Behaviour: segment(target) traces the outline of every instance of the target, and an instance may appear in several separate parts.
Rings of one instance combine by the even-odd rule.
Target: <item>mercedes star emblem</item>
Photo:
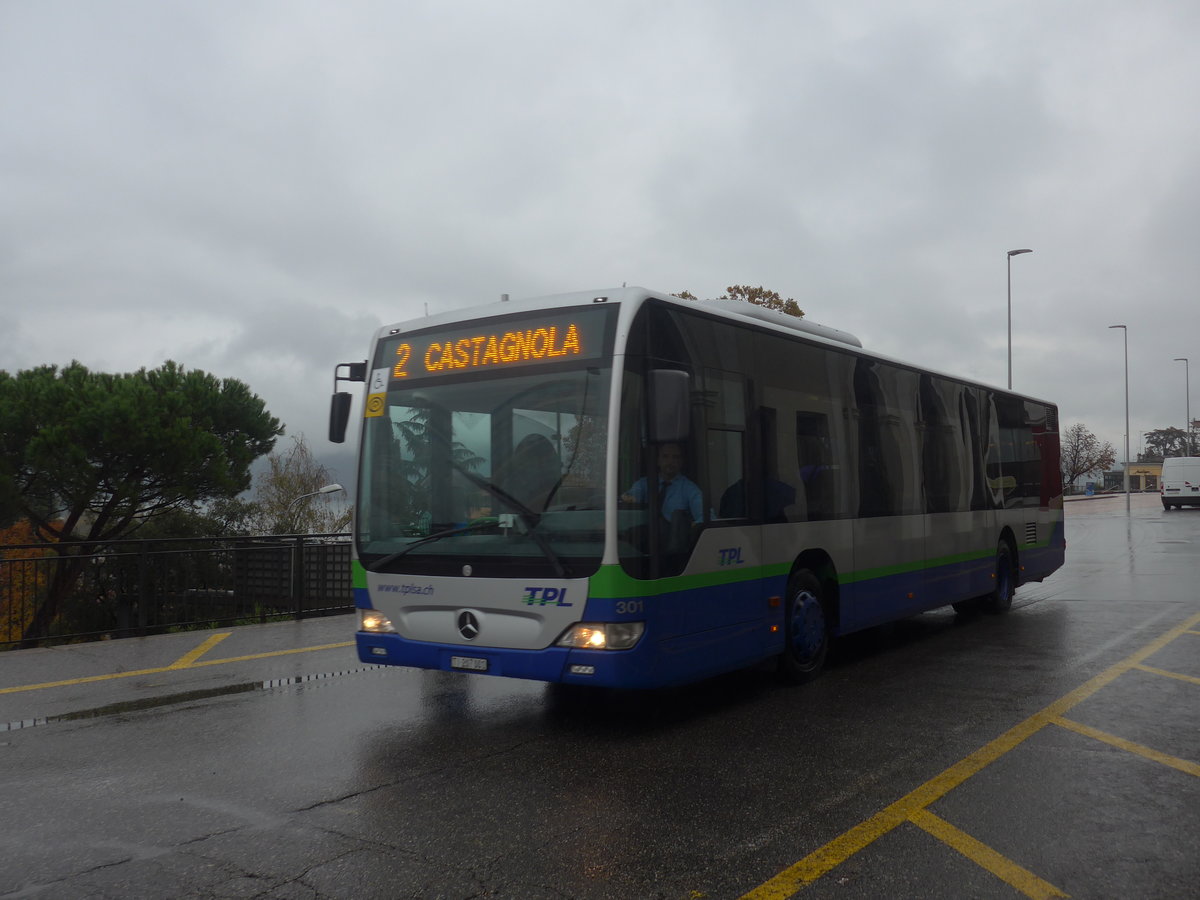
[[[479,622],[475,614],[470,611],[463,611],[458,615],[457,622],[458,630],[465,640],[474,640],[480,632],[480,627]]]

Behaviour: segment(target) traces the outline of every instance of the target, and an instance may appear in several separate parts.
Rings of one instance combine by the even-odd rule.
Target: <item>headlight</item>
[[[359,609],[359,615],[360,623],[359,630],[364,632],[377,633],[395,633],[396,630],[388,618],[378,611],[371,609]]]
[[[579,623],[568,629],[556,643],[560,647],[597,650],[625,650],[631,648],[637,644],[644,632],[644,622],[623,622],[621,623]]]

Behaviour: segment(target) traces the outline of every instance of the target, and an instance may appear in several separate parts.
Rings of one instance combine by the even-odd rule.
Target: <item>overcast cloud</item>
[[[247,382],[281,420],[352,481],[351,465],[324,438],[333,365],[363,357],[378,325],[497,299],[631,284],[716,297],[731,283],[761,284],[797,299],[811,319],[856,333],[869,349],[1002,386],[1006,382],[1006,250],[1033,248],[1013,261],[1014,388],[1058,402],[1064,425],[1081,421],[1124,454],[1122,335],[1106,326],[1128,324],[1133,453],[1147,430],[1184,424],[1184,355],[1200,373],[1200,51],[1200,5],[1172,0],[984,2],[573,2],[216,2],[0,0],[0,370],[79,360],[98,371],[129,371],[169,360]]]

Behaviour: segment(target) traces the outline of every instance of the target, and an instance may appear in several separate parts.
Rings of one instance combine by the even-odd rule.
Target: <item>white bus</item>
[[[766,661],[788,680],[805,681],[821,670],[831,638],[945,605],[1006,611],[1019,584],[1041,580],[1063,564],[1064,552],[1057,409],[1052,404],[881,357],[844,333],[738,301],[692,302],[641,288],[621,288],[486,305],[385,327],[375,337],[368,362],[338,365],[334,382],[365,381],[355,526],[354,595],[359,612],[358,653],[365,662],[627,688],[680,684]],[[343,441],[352,397],[335,392],[329,437]]]

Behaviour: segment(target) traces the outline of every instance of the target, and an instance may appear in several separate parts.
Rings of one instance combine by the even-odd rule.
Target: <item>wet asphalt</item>
[[[824,677],[800,689],[780,686],[766,672],[743,672],[682,689],[642,694],[581,694],[531,682],[365,666],[354,657],[350,616],[0,654],[0,897],[417,898],[1054,897],[1193,897],[1200,882],[1200,509],[1164,512],[1156,495],[1135,495],[1129,517],[1122,496],[1067,503],[1067,566],[1044,583],[1023,586],[1009,615],[961,617],[940,610],[842,640]]]

